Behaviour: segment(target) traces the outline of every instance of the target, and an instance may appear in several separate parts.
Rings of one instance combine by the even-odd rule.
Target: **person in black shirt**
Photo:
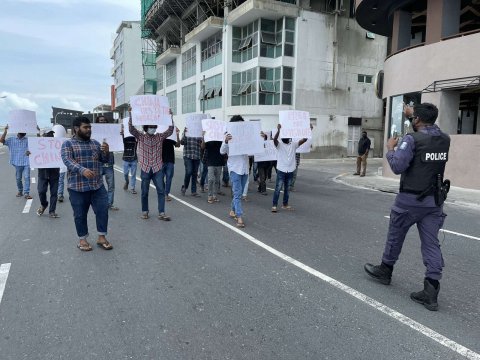
[[[124,150],[122,158],[123,162],[123,170],[124,174],[125,182],[123,189],[128,190],[130,184],[131,194],[137,194],[136,189],[135,191],[137,165],[138,161],[137,156],[137,142],[136,138],[132,136],[124,137],[124,130],[122,125],[121,135],[122,135],[124,146]],[[129,180],[129,174],[131,175]]]
[[[180,147],[179,128],[175,127],[177,141],[168,138],[163,141],[162,154],[162,158],[163,166],[162,170],[165,184],[165,189],[166,201],[171,201],[172,199],[169,195],[170,193],[172,180],[174,175],[175,151],[174,147]]]
[[[205,164],[208,168],[208,203],[213,203],[219,201],[216,195],[224,195],[224,193],[220,191],[220,185],[221,179],[222,169],[225,164],[225,160],[224,155],[220,154],[220,148],[222,144],[222,141],[213,141],[205,142],[202,136],[202,142],[201,146],[206,152],[206,164]]]
[[[367,137],[367,133],[368,132],[364,131],[362,132],[362,136],[360,139],[358,143],[358,152],[357,161],[356,166],[357,164],[357,169],[355,173],[352,175],[360,175],[361,177],[365,176],[366,173],[367,159],[371,144],[371,140]]]

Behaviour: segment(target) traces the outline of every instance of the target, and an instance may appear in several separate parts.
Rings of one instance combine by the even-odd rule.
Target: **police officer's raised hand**
[[[398,137],[392,137],[387,140],[387,150],[390,151],[394,150],[398,143]]]

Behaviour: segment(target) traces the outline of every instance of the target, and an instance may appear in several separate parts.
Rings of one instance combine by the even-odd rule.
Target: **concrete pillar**
[[[460,93],[455,91],[439,91],[441,92],[427,93],[422,94],[422,103],[427,102],[431,103],[437,106],[439,111],[438,117],[436,123],[445,133],[450,134],[457,134],[458,118],[458,113],[460,102]]]
[[[392,33],[391,52],[392,54],[406,47],[410,46],[411,34],[411,28],[412,20],[411,13],[404,11],[398,10],[394,12]]]
[[[461,0],[428,0],[427,5],[426,39],[426,44],[429,44],[439,42],[442,38],[457,34],[459,32],[460,20]]]

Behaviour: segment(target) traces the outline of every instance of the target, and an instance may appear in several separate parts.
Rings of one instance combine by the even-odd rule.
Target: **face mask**
[[[289,144],[290,139],[288,138],[283,138],[281,139],[284,144]]]
[[[149,135],[154,135],[156,133],[156,129],[154,128],[149,128],[148,127],[147,132]]]

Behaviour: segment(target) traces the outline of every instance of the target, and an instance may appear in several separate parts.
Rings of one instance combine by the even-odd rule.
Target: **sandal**
[[[239,228],[244,228],[245,226],[245,225],[242,220],[242,222],[237,221],[239,220],[237,219],[236,227]]]
[[[294,208],[288,205],[282,205],[281,209],[291,211],[295,210],[294,209]]]
[[[23,195],[23,193],[22,192],[18,192],[16,195],[16,197],[22,197]]]
[[[131,190],[131,194],[137,194],[136,190],[132,189],[134,190]]]
[[[98,242],[97,240],[97,246],[103,248],[105,250],[109,250],[113,249],[113,246],[106,240],[103,242]]]
[[[50,213],[49,216],[51,218],[60,218],[60,216],[58,214],[54,213]]]
[[[200,197],[200,195],[199,194],[195,192],[196,193],[192,193],[191,196],[194,197]]]
[[[30,199],[33,199],[33,197],[28,194],[27,194],[23,197],[28,200]]]
[[[41,206],[38,210],[37,208],[36,214],[39,216],[43,215],[43,214],[46,209],[46,207]]]
[[[141,215],[141,219],[145,219],[143,220],[149,219],[149,215],[148,212],[146,212]]]
[[[86,251],[84,252],[91,251],[93,250],[91,246],[88,242],[85,241],[85,243],[81,243],[77,244],[77,248],[81,250],[82,251]]]
[[[158,215],[158,218],[161,220],[166,221],[170,221],[171,219],[170,217],[163,213],[162,213]]]
[[[166,197],[166,201],[172,201],[172,199],[168,194]]]
[[[220,200],[216,197],[214,197],[213,200],[215,202],[219,202]]]
[[[229,215],[230,217],[235,219],[236,217],[236,215],[234,211],[232,209],[229,213]]]
[[[213,204],[214,202],[214,201],[213,197],[209,197],[207,201],[209,204]]]

